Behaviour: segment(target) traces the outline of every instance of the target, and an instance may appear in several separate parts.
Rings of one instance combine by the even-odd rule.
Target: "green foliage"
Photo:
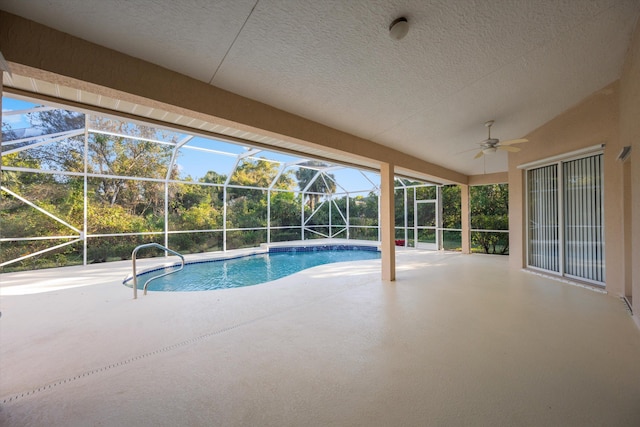
[[[81,113],[73,111],[60,109],[54,109],[52,110],[48,110],[29,113],[27,115],[31,124],[34,128],[43,130],[43,134],[47,134],[67,131],[81,129],[85,126],[85,115]]]
[[[77,242],[72,244],[65,246],[53,252],[47,252],[6,266],[2,268],[3,272],[30,270],[83,264],[83,249],[82,242]],[[55,240],[19,242],[4,242],[0,243],[0,262],[3,262],[14,259],[43,250],[49,247],[71,242],[71,239],[57,239]]]
[[[41,169],[41,163],[38,159],[31,157],[25,156],[20,153],[13,153],[9,154],[2,154],[2,166],[10,166],[23,168],[36,169]],[[2,182],[8,182],[12,181],[11,177],[16,174],[14,172],[4,171],[5,175]]]
[[[437,186],[422,186],[415,189],[416,193],[416,198],[419,200],[435,200],[437,196],[436,194],[437,190]]]
[[[278,164],[261,159],[254,160],[252,159],[244,159],[236,168],[229,183],[235,185],[268,188],[278,174]],[[294,184],[289,172],[281,175],[275,188],[288,189]]]
[[[349,233],[350,239],[365,240],[371,240],[373,241],[378,240],[378,232],[377,228],[367,228],[349,227]]]
[[[443,250],[449,250],[460,251],[462,246],[462,233],[459,231],[448,231],[444,230],[443,233]]]
[[[95,234],[131,233],[142,232],[155,231],[153,225],[148,223],[145,218],[128,212],[123,206],[96,205],[90,204],[88,207],[88,234]]]
[[[90,155],[88,171],[92,173],[104,174],[116,177],[121,176],[136,176],[154,178],[165,178],[168,162],[171,157],[172,147],[147,141],[141,141],[91,133],[89,140],[89,151]],[[119,178],[101,177],[92,179],[94,186],[92,194],[98,203],[121,206],[132,214],[143,215],[150,212],[156,215],[162,213],[164,200],[164,186],[155,182]],[[175,169],[171,174],[176,175]]]
[[[271,226],[275,227],[284,226],[300,226],[301,210],[301,203],[300,196],[298,196],[292,192],[272,192],[271,201]]]
[[[350,217],[350,224],[358,226],[378,226],[378,195],[372,192],[365,196],[360,195],[350,198],[350,209],[349,213]]]
[[[189,232],[170,234],[169,237],[169,247],[183,254],[198,253],[223,250],[223,234],[221,230],[217,232],[207,232],[195,233]]]
[[[23,167],[37,169],[72,171],[78,172],[82,171],[84,147],[83,136],[74,136],[43,145],[34,144],[40,139],[15,143],[10,146],[11,149],[22,149],[22,151],[3,156],[2,161],[4,166]],[[83,129],[85,122],[85,116],[81,113],[58,109],[28,113],[27,118],[30,122],[33,135],[43,135]],[[7,124],[3,122],[3,141],[19,139],[18,134]]]
[[[227,231],[227,249],[237,249],[249,247],[255,247],[258,242],[266,242],[266,230],[244,230],[242,231]]]
[[[131,254],[134,248],[139,245],[153,242],[161,244],[165,244],[163,236],[155,235],[138,235],[136,236],[121,236],[99,237],[93,237],[88,240],[87,259],[89,263],[98,263],[119,260],[126,260],[131,259]],[[140,252],[138,257],[143,258],[157,256],[161,256],[164,252],[155,248],[151,248]]]
[[[481,230],[508,230],[508,184],[492,184],[494,185],[475,186],[470,188],[471,220],[471,228]],[[498,254],[508,254],[508,243],[509,237],[508,233],[490,232],[474,232],[471,237],[473,245],[482,249],[485,253]]]
[[[331,224],[335,226],[340,225],[345,225],[346,213],[346,206],[347,200],[346,196],[339,198],[335,198],[330,202],[332,203],[331,208]]]
[[[228,202],[227,219],[227,228],[241,228],[264,227],[267,225],[267,196],[262,190],[240,189],[236,189],[233,199]]]
[[[198,230],[219,228],[222,224],[222,216],[220,212],[215,210],[209,203],[202,203],[191,207],[184,212],[181,218],[183,225],[188,226],[188,229],[194,229]]]
[[[442,187],[443,218],[442,219],[443,228],[461,229],[461,197],[460,186],[456,185],[448,185]]]
[[[5,187],[33,203],[37,206],[78,228],[82,228],[83,218],[83,202],[82,179],[63,176],[22,172],[2,171],[2,182]],[[70,228],[3,191],[0,201],[0,232],[3,237],[21,237],[67,235],[75,233]]]
[[[299,188],[303,190],[308,187],[306,195],[308,199],[307,203],[313,211],[324,193],[326,195],[335,193],[336,187],[334,175],[323,172],[318,173],[318,170],[301,167],[296,171],[295,176],[298,181]],[[308,161],[303,166],[315,167],[320,169],[328,165],[318,161]]]
[[[226,175],[221,175],[217,173],[214,171],[208,171],[204,176],[204,177],[200,179],[200,182],[206,183],[217,184],[223,184],[226,180]]]
[[[194,230],[221,229],[223,225],[223,208],[222,199],[223,195],[222,188],[217,186],[206,186],[194,184],[172,184],[170,187],[169,216],[169,223],[172,230]]]

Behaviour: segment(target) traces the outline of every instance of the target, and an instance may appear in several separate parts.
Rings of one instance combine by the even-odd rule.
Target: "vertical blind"
[[[533,169],[527,171],[528,205],[528,265],[568,276],[604,284],[605,263],[604,259],[602,154],[587,157]]]
[[[528,243],[529,247],[528,256],[528,265],[556,272],[560,272],[559,261],[559,238],[558,213],[557,164],[539,168],[528,171]]]
[[[564,260],[565,274],[598,282],[604,282],[604,249],[602,203],[602,154],[563,163],[564,225],[565,230],[564,249]]]

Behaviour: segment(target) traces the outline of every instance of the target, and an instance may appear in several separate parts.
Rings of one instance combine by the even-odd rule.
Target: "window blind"
[[[529,247],[528,254],[528,265],[556,272],[560,272],[558,259],[559,249],[558,209],[557,164],[548,166],[534,169],[528,171],[528,188],[529,192],[528,201],[528,243]]]

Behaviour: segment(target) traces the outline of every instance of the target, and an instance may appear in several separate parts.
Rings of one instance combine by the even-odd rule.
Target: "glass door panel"
[[[604,282],[604,245],[602,203],[603,192],[602,185],[602,156],[598,155],[563,163],[563,186],[565,239],[564,244],[564,266],[566,275],[598,282]]]
[[[416,201],[416,227],[417,231],[416,238],[416,247],[419,248],[436,250],[438,249],[437,240],[437,200],[429,200],[427,201]]]

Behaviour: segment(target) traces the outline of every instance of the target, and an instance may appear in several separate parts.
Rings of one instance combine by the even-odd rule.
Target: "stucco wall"
[[[620,239],[623,234],[623,225],[621,221],[623,211],[622,168],[616,159],[621,149],[619,134],[619,83],[615,82],[593,94],[574,107],[525,136],[530,140],[519,153],[511,153],[509,157],[510,223],[510,263],[512,267],[521,268],[525,265],[526,221],[524,185],[524,171],[516,168],[520,165],[604,143],[604,168],[605,240],[606,286],[608,291],[617,294],[623,293],[623,244]]]
[[[631,225],[631,230],[627,230],[626,237],[631,236],[631,256],[627,257],[631,263],[631,287],[633,294],[633,311],[636,322],[640,327],[640,25],[636,25],[636,29],[629,47],[620,81],[620,140],[622,146],[632,146],[632,152],[629,160],[630,164]]]

